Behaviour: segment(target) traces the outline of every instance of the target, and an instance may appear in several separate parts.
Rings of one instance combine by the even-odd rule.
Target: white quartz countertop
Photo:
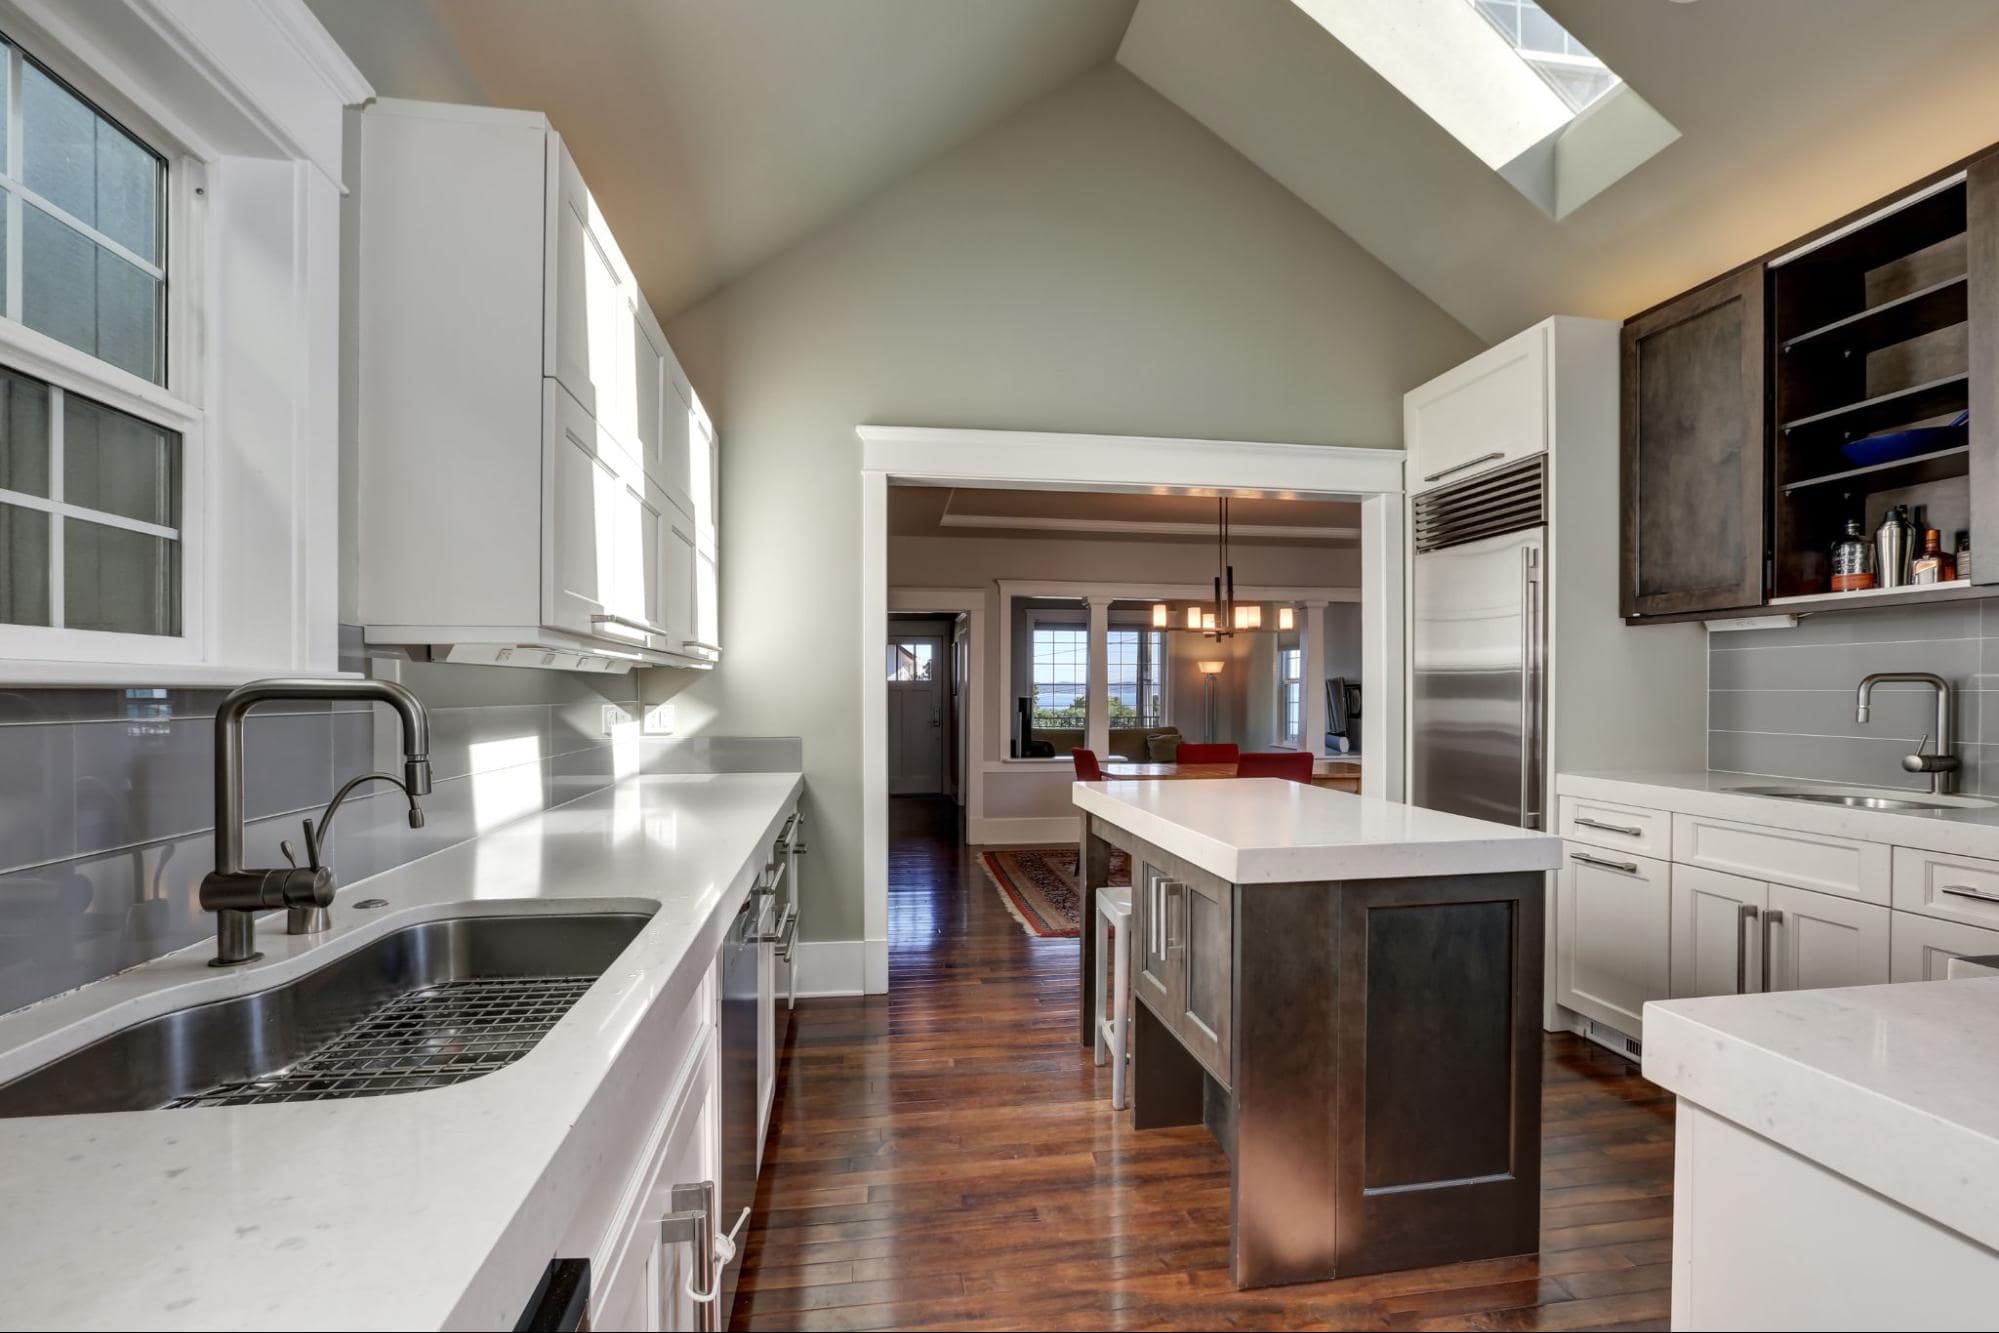
[[[1668,1090],[1990,1248],[1999,1249],[1999,1002],[1999,978],[1784,992],[1655,1002],[1645,1005],[1644,1075]]]
[[[207,967],[212,940],[0,1019],[0,1082],[139,1019],[197,1002],[264,989],[314,969],[362,941],[420,921],[504,911],[657,910],[648,926],[532,1052],[509,1068],[456,1086],[413,1094],[312,1103],[1,1120],[0,1328],[511,1328],[576,1211],[583,1184],[611,1146],[603,1103],[590,1104],[642,1021],[662,1004],[688,1004],[803,780],[787,773],[637,777],[341,890],[330,936],[287,937],[280,913],[259,923],[262,962],[221,973]],[[388,899],[381,911],[354,911],[360,897]]]
[[[1999,803],[1975,797],[1946,797],[1947,809],[1900,811],[1877,810],[1752,794],[1744,788],[1779,787],[1867,793],[1913,800],[1930,800],[1926,787],[1868,788],[1739,773],[1623,770],[1564,772],[1556,776],[1556,796],[1584,797],[1665,811],[1755,823],[1959,855],[1999,858]]]
[[[1077,782],[1073,802],[1082,810],[1235,884],[1543,871],[1558,868],[1562,846],[1557,838],[1523,829],[1283,780],[1222,778],[1213,780]]]

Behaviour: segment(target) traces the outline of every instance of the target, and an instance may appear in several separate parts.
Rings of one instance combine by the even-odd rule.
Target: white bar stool
[[[1108,1059],[1112,1065],[1112,1107],[1121,1110],[1126,1106],[1127,1040],[1131,994],[1130,976],[1131,890],[1129,886],[1104,886],[1096,889],[1095,1064],[1102,1066]]]

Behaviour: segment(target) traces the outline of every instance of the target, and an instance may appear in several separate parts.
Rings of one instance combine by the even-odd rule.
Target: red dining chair
[[[1235,773],[1238,778],[1271,778],[1284,779],[1309,785],[1313,775],[1313,755],[1305,751],[1281,751],[1277,752],[1256,752],[1240,755]]]
[[[1099,760],[1093,751],[1086,749],[1073,749],[1072,754],[1076,781],[1103,781],[1104,776]]]
[[[1237,762],[1240,753],[1238,745],[1231,743],[1182,743],[1177,749],[1176,762],[1182,764],[1217,764]]]

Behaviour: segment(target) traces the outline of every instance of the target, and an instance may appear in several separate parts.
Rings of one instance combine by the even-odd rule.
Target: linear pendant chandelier
[[[1229,546],[1229,499],[1225,496],[1218,499],[1217,573],[1214,578],[1214,602],[1211,608],[1197,604],[1186,607],[1184,627],[1174,624],[1170,608],[1164,602],[1153,604],[1152,627],[1160,630],[1185,629],[1220,641],[1244,630],[1260,630],[1262,626],[1262,606],[1257,603],[1239,604],[1236,600]],[[1293,607],[1283,606],[1278,609],[1278,628],[1291,630],[1295,622]]]

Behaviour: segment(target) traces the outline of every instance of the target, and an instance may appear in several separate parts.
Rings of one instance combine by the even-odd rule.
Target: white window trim
[[[1304,683],[1305,656],[1302,644],[1294,648],[1286,648],[1280,643],[1272,657],[1276,681],[1274,699],[1277,716],[1274,730],[1280,743],[1279,748],[1302,749],[1305,732],[1305,703],[1303,691]],[[1296,731],[1290,729],[1285,689],[1291,682],[1285,672],[1285,659],[1287,654],[1298,653],[1300,675],[1298,679],[1300,694]]]
[[[0,365],[47,382],[52,387],[51,491],[61,497],[62,400],[72,393],[175,433],[178,438],[178,523],[172,526],[148,524],[46,498],[0,492],[0,500],[22,507],[174,539],[179,556],[179,634],[154,635],[0,623],[0,659],[24,659],[56,664],[184,667],[201,661],[208,638],[208,475],[201,372],[207,360],[200,335],[206,307],[201,258],[207,241],[203,201],[209,164],[116,88],[115,82],[59,47],[19,34],[6,24],[11,15],[0,9],[0,25],[20,53],[31,56],[86,99],[94,110],[118,123],[167,163],[163,216],[167,243],[164,269],[103,237],[115,254],[166,282],[165,339],[166,384],[161,385],[29,327],[17,317],[22,286],[18,244],[9,247],[6,311],[0,311]],[[10,234],[17,235],[28,201],[61,219],[71,216],[7,174],[5,165],[19,159],[18,143],[11,143],[0,163],[0,181],[9,192],[6,208]],[[51,618],[61,621],[64,590],[61,554],[51,560]],[[9,80],[9,137],[16,140],[22,131],[19,80]],[[97,238],[97,229],[83,226],[83,234]]]

